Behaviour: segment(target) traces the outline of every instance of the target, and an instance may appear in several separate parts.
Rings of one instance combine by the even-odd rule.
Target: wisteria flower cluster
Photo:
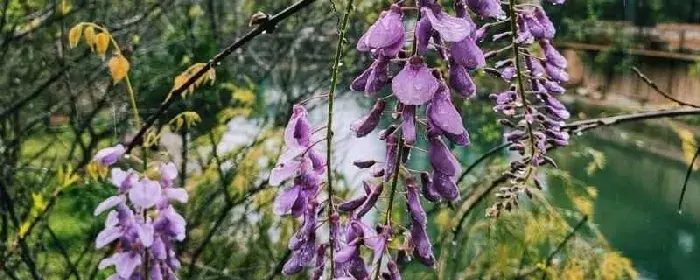
[[[280,215],[291,215],[302,220],[302,225],[288,243],[292,254],[283,268],[285,274],[299,273],[305,267],[313,267],[312,278],[319,279],[325,270],[325,250],[330,245],[334,269],[330,272],[333,279],[369,279],[373,271],[387,279],[401,279],[398,269],[398,260],[388,255],[388,246],[393,236],[402,231],[393,227],[390,214],[398,180],[403,177],[406,207],[410,218],[406,242],[400,249],[428,267],[435,267],[435,259],[427,228],[427,216],[421,203],[421,196],[431,202],[458,202],[461,196],[456,182],[462,172],[460,164],[448,147],[446,141],[459,146],[469,146],[469,134],[463,124],[462,116],[453,103],[453,97],[462,99],[475,97],[477,89],[470,73],[481,68],[502,78],[510,84],[510,90],[492,96],[496,102],[494,109],[509,117],[498,121],[509,129],[505,136],[512,148],[524,156],[511,164],[510,175],[514,185],[498,195],[505,200],[498,203],[490,213],[517,206],[517,193],[527,192],[525,185],[532,179],[536,167],[551,161],[546,155],[547,146],[567,145],[568,135],[560,129],[570,113],[555,97],[565,91],[561,84],[567,81],[566,60],[551,44],[556,31],[541,6],[531,4],[503,3],[499,0],[456,0],[454,8],[455,14],[451,15],[435,0],[416,0],[416,7],[405,7],[403,1],[398,1],[380,14],[379,18],[357,42],[357,49],[371,56],[374,61],[351,83],[351,89],[377,101],[370,111],[349,127],[356,137],[364,137],[375,131],[394,98],[397,102],[390,113],[393,122],[379,133],[379,139],[385,142],[385,158],[381,160],[361,160],[353,163],[359,168],[371,170],[371,177],[363,182],[364,192],[337,205],[318,200],[323,173],[328,172],[325,159],[314,150],[311,126],[306,118],[307,113],[303,106],[296,105],[285,131],[285,151],[270,176],[272,186],[289,180],[289,186],[280,191],[273,210]],[[416,171],[404,167],[411,153],[421,143],[418,136],[424,136],[427,143],[426,151],[432,168],[429,172]],[[477,45],[488,36],[490,29],[511,22],[509,31],[491,36],[494,41],[511,40],[507,47],[486,53]],[[370,223],[366,216],[382,197],[389,197],[386,224]],[[329,223],[329,244],[317,244],[316,231],[324,220]],[[445,76],[439,68],[428,66],[431,51],[448,66]],[[404,20],[404,13],[415,12],[418,19],[408,34]],[[487,59],[501,56],[511,50],[511,56],[495,63],[495,68],[487,68]],[[492,21],[479,27],[471,18],[472,14]],[[545,57],[531,54],[536,42]],[[331,207],[326,218],[321,217],[319,208]],[[363,251],[372,252],[372,260],[363,260]],[[392,93],[385,96],[377,96],[389,86]],[[565,0],[548,0],[555,4],[562,4]],[[406,40],[409,33],[414,40]]]
[[[171,162],[161,164],[156,175],[143,176],[133,169],[125,170],[115,167],[111,169],[110,183],[117,188],[118,195],[109,197],[98,205],[94,212],[96,216],[108,210],[105,228],[98,235],[96,241],[97,248],[102,248],[113,243],[114,254],[110,257],[102,260],[99,265],[100,269],[115,266],[116,273],[110,276],[109,280],[126,279],[177,279],[175,273],[181,266],[174,250],[174,241],[182,241],[185,237],[186,220],[172,207],[171,202],[187,203],[188,195],[186,190],[175,186],[174,182],[178,174],[175,164]],[[112,166],[125,154],[124,146],[119,145],[98,151],[94,160],[104,166]]]
[[[545,164],[554,164],[553,160],[547,156],[548,147],[568,146],[569,136],[562,128],[564,121],[570,117],[569,110],[555,97],[564,93],[566,89],[560,84],[568,81],[569,77],[566,71],[567,61],[554,47],[552,43],[556,33],[555,28],[542,7],[529,4],[510,7],[514,15],[510,18],[511,27],[510,48],[512,55],[508,58],[497,62],[496,67],[503,79],[510,84],[510,89],[504,92],[490,95],[495,102],[494,110],[503,113],[507,118],[498,121],[509,130],[503,135],[510,145],[509,149],[518,152],[522,157],[511,162],[507,174],[511,179],[511,186],[501,189],[497,195],[501,199],[489,209],[488,215],[497,216],[503,210],[508,211],[517,207],[519,193],[531,196],[530,185],[540,188],[541,184],[535,176],[538,167]],[[545,57],[540,57],[529,52],[536,42]],[[562,0],[558,1],[550,0],[553,4],[563,4]]]
[[[323,258],[325,246],[316,243],[316,231],[319,225],[317,209],[319,204],[317,197],[320,192],[322,177],[326,170],[326,164],[324,156],[313,149],[315,144],[312,140],[312,128],[307,118],[308,113],[302,105],[296,105],[293,109],[293,113],[284,132],[285,150],[279,159],[276,167],[272,170],[269,181],[271,185],[276,186],[287,180],[291,179],[291,186],[281,190],[274,203],[274,211],[278,216],[291,215],[296,218],[301,218],[303,222],[302,226],[289,241],[288,248],[292,251],[292,255],[284,265],[282,272],[287,275],[300,272],[304,267],[309,266],[316,256],[320,272],[317,277],[320,277],[323,269],[324,262]]]

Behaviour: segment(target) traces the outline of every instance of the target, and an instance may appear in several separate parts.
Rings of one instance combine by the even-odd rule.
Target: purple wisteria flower
[[[98,215],[105,211],[109,210],[105,224],[105,228],[98,235],[96,239],[96,248],[102,248],[109,244],[117,242],[116,251],[111,257],[103,259],[99,264],[98,269],[114,266],[116,272],[107,279],[141,279],[147,275],[152,279],[177,279],[175,273],[180,267],[180,263],[176,256],[174,249],[174,241],[180,241],[185,238],[186,228],[186,221],[175,209],[170,203],[174,201],[186,204],[188,197],[186,190],[175,187],[174,182],[177,176],[177,170],[173,162],[169,162],[161,165],[159,169],[161,181],[155,181],[141,176],[133,170],[124,171],[118,168],[112,168],[110,182],[117,190],[119,194],[108,198],[95,208],[94,215]],[[142,266],[148,262],[149,267]],[[117,156],[113,161],[119,160]]]
[[[358,42],[358,51],[370,51],[374,62],[351,83],[352,90],[365,92],[365,96],[374,98],[386,84],[391,84],[392,94],[378,98],[373,108],[364,116],[350,126],[357,137],[364,137],[378,126],[391,99],[395,98],[395,105],[391,111],[391,124],[379,133],[379,139],[385,142],[384,160],[361,160],[354,163],[358,168],[367,169],[373,167],[370,179],[363,182],[364,192],[339,204],[338,209],[351,216],[343,228],[344,240],[341,244],[341,250],[334,260],[338,264],[334,276],[365,279],[367,274],[366,261],[362,259],[361,249],[365,247],[373,250],[373,270],[387,279],[400,279],[398,269],[386,245],[393,232],[391,221],[377,227],[378,233],[361,219],[380,202],[386,185],[395,185],[400,177],[410,177],[404,167],[415,145],[425,145],[425,138],[432,169],[430,173],[421,172],[422,189],[413,179],[405,179],[408,191],[406,199],[411,215],[410,233],[414,258],[428,266],[435,266],[435,261],[427,230],[427,219],[419,200],[421,192],[430,202],[457,201],[460,197],[457,181],[461,168],[455,157],[442,139],[446,139],[459,146],[469,145],[469,135],[463,124],[464,120],[457,108],[462,104],[453,102],[453,92],[463,99],[476,96],[477,88],[469,72],[486,66],[486,57],[478,45],[488,31],[488,26],[478,27],[468,15],[466,3],[462,0],[455,1],[456,14],[452,15],[435,0],[421,0],[416,2],[419,17],[413,30],[414,46],[412,50],[398,50],[399,56],[394,58],[393,42],[403,42],[403,37],[397,32],[404,31],[399,4],[392,5]],[[472,10],[485,16],[501,18],[504,14],[498,1],[472,1],[475,6],[469,6]],[[449,66],[446,75],[438,69],[431,69],[428,59],[429,52],[433,51]],[[383,263],[378,261],[385,255],[389,256]]]
[[[403,48],[405,32],[402,21],[403,14],[400,7],[397,5],[392,5],[389,10],[382,12],[379,18],[358,41],[357,45],[357,49],[361,51],[372,51],[377,53],[377,55],[391,57],[396,56],[401,48]]]
[[[409,61],[403,69],[394,78],[392,82],[392,90],[401,103],[407,105],[422,105],[430,101],[440,85],[437,80],[432,74],[424,62],[422,57],[414,56],[409,59]]]
[[[542,7],[529,5],[514,9],[517,30],[511,30],[509,34],[515,34],[512,47],[518,48],[519,55],[504,62],[497,63],[496,68],[501,70],[501,75],[508,81],[517,77],[518,81],[529,81],[529,83],[512,83],[510,89],[498,94],[492,94],[491,97],[495,102],[494,110],[502,113],[509,119],[503,119],[498,122],[507,128],[503,138],[510,143],[509,149],[518,153],[522,157],[510,163],[510,170],[506,173],[511,179],[512,187],[502,188],[497,195],[501,199],[489,209],[488,214],[497,217],[502,210],[510,210],[518,207],[518,197],[520,193],[530,194],[529,186],[532,182],[536,188],[540,185],[534,175],[538,167],[554,161],[547,156],[547,150],[552,147],[568,145],[569,136],[562,128],[564,121],[570,117],[568,110],[555,96],[565,93],[565,88],[560,84],[568,81],[569,77],[566,71],[567,60],[553,45],[552,40],[557,32]],[[537,41],[544,57],[539,57],[530,53],[528,46]],[[517,62],[523,61],[524,69],[519,69]],[[565,1],[548,1],[562,4]],[[523,84],[530,86],[522,88]],[[512,71],[514,63],[516,67]]]
[[[467,6],[476,14],[481,16],[494,18],[498,19],[502,19],[506,17],[505,13],[501,7],[500,0],[466,0]],[[462,2],[461,0],[457,2]]]
[[[327,166],[325,157],[314,150],[314,143],[312,139],[312,129],[307,117],[308,113],[302,105],[295,105],[290,119],[286,127],[284,135],[285,150],[280,157],[276,166],[271,172],[269,180],[270,184],[275,186],[287,181],[289,186],[280,190],[273,206],[274,213],[281,216],[290,214],[294,217],[302,219],[302,227],[289,239],[288,247],[292,253],[281,270],[285,275],[289,275],[301,272],[305,267],[315,266],[311,279],[319,279],[323,272],[324,263],[323,258],[326,246],[322,244],[317,244],[316,235],[316,229],[320,226],[317,211],[319,204],[317,197],[320,191],[322,181],[321,176],[326,172]],[[357,133],[369,133],[377,125],[371,123],[372,116],[368,116],[362,123],[357,125]],[[333,224],[337,224],[337,214],[333,208],[335,218],[331,218]],[[337,229],[338,225],[330,227],[332,231]],[[377,107],[385,106],[378,103]],[[378,108],[380,114],[383,108]],[[337,233],[330,232],[335,237]],[[311,264],[316,259],[315,265]]]
[[[126,150],[124,146],[120,144],[112,147],[105,148],[97,152],[94,157],[94,160],[98,163],[104,166],[110,166],[117,162],[119,158],[120,158],[125,154]]]

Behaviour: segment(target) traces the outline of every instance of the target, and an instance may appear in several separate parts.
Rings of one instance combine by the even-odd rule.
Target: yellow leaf
[[[64,15],[69,13],[71,9],[71,5],[67,0],[63,0],[62,2],[61,9],[61,13],[64,14]]]
[[[128,61],[124,56],[120,55],[115,55],[109,60],[108,64],[114,84],[118,83],[127,76],[128,70],[129,72],[130,65]]]
[[[27,233],[29,230],[30,224],[28,220],[20,225],[20,228],[18,234],[19,238],[23,238]]]
[[[32,211],[36,211],[36,213],[38,213],[42,211],[46,206],[46,203],[41,194],[36,193],[32,193],[32,202],[33,204]]]
[[[96,50],[97,54],[103,57],[105,57],[104,56],[109,45],[110,40],[110,36],[106,33],[100,33],[95,36],[95,40]]]
[[[83,31],[86,43],[92,50],[94,50],[95,36],[95,31],[93,27],[91,26],[87,26]]]
[[[69,30],[69,46],[72,48],[76,47],[81,37],[83,30],[83,26],[79,24],[73,27]]]

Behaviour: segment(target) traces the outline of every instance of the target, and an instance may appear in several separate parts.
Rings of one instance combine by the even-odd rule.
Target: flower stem
[[[397,143],[397,155],[392,179],[390,192],[388,204],[385,216],[385,225],[391,228],[391,220],[392,222],[391,214],[393,210],[393,202],[397,187],[400,169],[403,156],[403,139],[400,134]],[[374,279],[378,280],[381,273],[381,265],[384,254],[383,250],[378,260],[375,277]]]
[[[327,129],[327,133],[326,137],[327,141],[327,149],[326,153],[327,163],[327,177],[328,199],[328,218],[330,219],[335,210],[333,202],[334,193],[333,186],[333,173],[331,167],[332,155],[333,129],[332,131],[334,100],[334,96],[337,86],[340,63],[341,58],[342,58],[346,32],[346,27],[353,8],[353,0],[349,0],[341,23],[338,30],[339,36],[333,63],[330,89],[328,93],[328,108]],[[334,253],[335,249],[334,243],[335,242],[333,234],[329,234],[329,246],[330,268],[331,280],[335,271]],[[337,229],[333,229],[335,223],[329,223],[329,232],[336,232]]]
[[[517,92],[526,111],[529,106],[528,101],[525,94],[525,90],[522,75],[522,64],[520,58],[519,47],[517,41],[517,17],[515,9],[517,0],[509,0],[509,6],[512,45],[511,50],[512,48],[514,63],[516,68]],[[529,148],[530,154],[530,160],[534,160],[536,152],[536,147],[535,138],[532,125],[526,119],[526,132],[527,132],[530,144]],[[533,168],[532,164],[528,164],[524,182],[528,181],[533,172]]]

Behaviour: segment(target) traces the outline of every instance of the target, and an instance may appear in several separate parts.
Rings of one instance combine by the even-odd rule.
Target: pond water
[[[622,142],[601,140],[595,133],[617,133],[603,129],[596,132],[588,134],[576,139],[571,146],[559,151],[556,156],[561,169],[567,170],[577,179],[598,189],[598,196],[594,205],[594,221],[613,247],[632,260],[642,279],[697,279],[700,274],[700,251],[694,243],[700,241],[700,174],[692,174],[681,212],[676,209],[687,167],[682,161],[658,155],[636,145],[641,140]],[[606,161],[605,167],[590,176],[586,170],[591,158],[570,156],[572,152],[583,151],[587,147],[593,147],[605,155]],[[562,187],[562,183],[557,183],[553,179],[550,188]]]

